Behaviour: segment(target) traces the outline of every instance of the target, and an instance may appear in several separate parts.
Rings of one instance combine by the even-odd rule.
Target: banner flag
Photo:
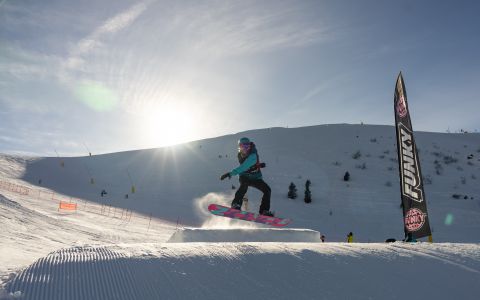
[[[400,182],[405,234],[406,239],[415,239],[423,237],[430,236],[431,232],[427,210],[419,159],[415,142],[413,132],[407,101],[407,96],[401,71],[397,79],[395,88],[394,101],[395,119],[397,142]]]

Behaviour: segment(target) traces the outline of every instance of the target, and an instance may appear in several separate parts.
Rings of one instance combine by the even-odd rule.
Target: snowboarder
[[[247,191],[249,186],[255,187],[261,191],[263,195],[259,211],[260,215],[273,216],[273,214],[270,210],[270,203],[271,189],[262,178],[261,168],[265,166],[265,164],[259,162],[259,156],[255,144],[245,137],[243,137],[238,142],[238,159],[240,166],[222,175],[219,179],[231,178],[232,176],[239,175],[240,186],[235,194],[235,197],[231,204],[232,208],[241,210],[242,204],[242,200]]]

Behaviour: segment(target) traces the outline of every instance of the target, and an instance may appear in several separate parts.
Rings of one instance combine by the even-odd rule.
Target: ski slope
[[[412,299],[448,299],[455,295],[456,299],[476,299],[480,274],[479,247],[466,244],[412,245],[357,244],[351,245],[340,243],[312,244],[282,243],[203,243],[181,244],[140,244],[98,247],[76,247],[55,251],[37,261],[19,274],[7,287],[12,291],[21,291],[21,295],[31,299],[263,299],[403,299],[406,287]],[[412,284],[412,278],[421,281],[420,285]],[[451,282],[453,277],[454,284],[448,285],[444,283]]]
[[[480,265],[480,134],[415,133],[423,174],[428,181],[425,187],[434,243],[384,244],[386,238],[403,238],[394,129],[389,126],[355,125],[340,124],[295,128],[276,128],[257,130],[169,147],[81,157],[54,158],[0,157],[0,217],[2,229],[0,233],[0,298],[45,299],[234,299],[275,297],[281,299],[392,299],[403,298],[407,289],[409,298],[458,299],[475,299],[479,293]],[[258,145],[261,160],[268,164],[263,171],[265,180],[272,188],[272,208],[279,215],[294,219],[289,227],[280,231],[263,225],[213,216],[206,209],[209,203],[229,204],[238,181],[220,181],[218,176],[236,166],[236,139],[246,135]],[[260,203],[261,193],[249,189],[249,210],[256,211]],[[312,204],[303,203],[303,187],[308,178],[312,183]],[[77,212],[58,211],[59,200],[77,203]],[[299,198],[293,200],[286,197],[290,181],[297,185]],[[346,233],[354,231],[355,244],[344,244]],[[351,174],[351,182],[342,181],[345,170]],[[319,234],[325,234],[327,243],[320,243]],[[100,197],[101,190],[107,191],[107,195]],[[424,285],[411,284],[416,281]]]

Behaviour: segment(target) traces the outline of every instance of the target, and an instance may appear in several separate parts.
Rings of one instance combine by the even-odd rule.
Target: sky
[[[76,156],[165,146],[253,129],[273,127],[293,127],[339,123],[393,124],[393,94],[396,77],[401,70],[405,80],[413,128],[418,131],[453,132],[464,130],[474,132],[480,130],[479,101],[475,88],[480,79],[480,19],[478,15],[480,4],[476,1],[248,1],[164,1],[160,0],[136,1],[36,1],[0,0],[0,153],[49,156]]]

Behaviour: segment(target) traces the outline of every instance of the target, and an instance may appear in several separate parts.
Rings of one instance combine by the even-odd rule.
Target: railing
[[[0,190],[7,191],[31,198],[36,198],[39,200],[51,201],[53,210],[54,209],[61,213],[69,213],[62,210],[64,209],[71,210],[75,207],[74,211],[83,211],[98,214],[103,216],[122,220],[129,223],[133,220],[137,223],[139,221],[144,220],[148,231],[151,227],[152,221],[164,224],[170,224],[175,225],[175,222],[163,220],[153,217],[151,213],[148,216],[132,212],[132,210],[125,208],[121,208],[109,205],[92,202],[83,199],[71,197],[40,188],[29,187],[16,183],[9,182],[8,180],[0,179]],[[177,218],[176,225],[178,227],[183,227]]]

